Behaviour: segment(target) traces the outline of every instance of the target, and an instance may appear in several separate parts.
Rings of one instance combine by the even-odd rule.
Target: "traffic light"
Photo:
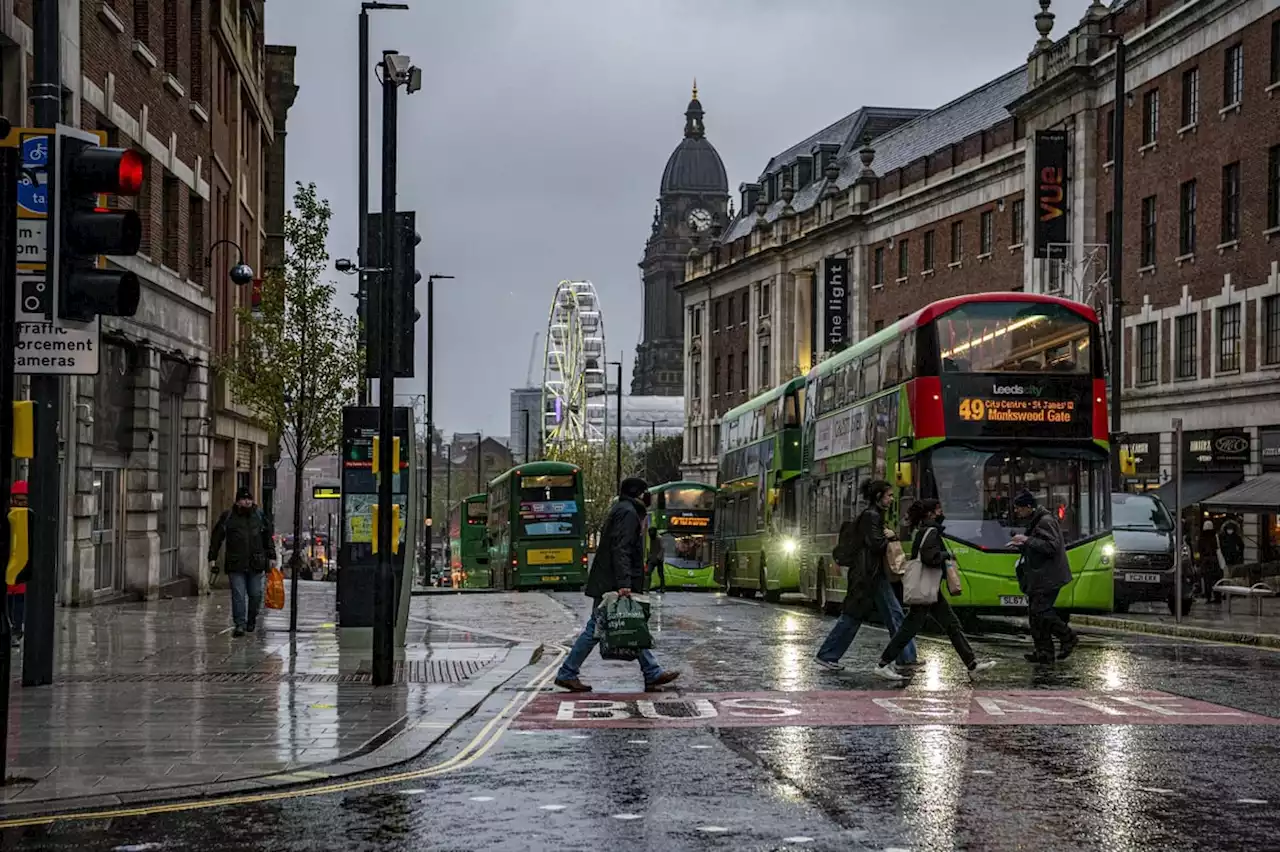
[[[400,537],[403,527],[400,504],[395,502],[392,506],[392,554],[398,554],[400,546]],[[379,507],[376,503],[371,506],[371,520],[373,531],[371,539],[372,553],[376,554],[379,552],[378,537]]]
[[[55,210],[57,233],[58,316],[65,320],[90,323],[97,315],[133,316],[139,306],[140,284],[133,272],[100,268],[100,255],[129,256],[136,254],[141,245],[142,224],[137,212],[130,210],[109,210],[99,206],[99,195],[138,196],[145,178],[142,156],[131,150],[99,146],[96,136],[59,126],[56,132]]]
[[[29,401],[14,401],[12,405],[13,417],[13,438],[12,455],[16,458],[29,459],[34,458],[34,412],[35,402]]]
[[[383,292],[390,292],[394,298],[391,341],[394,374],[395,378],[411,378],[414,374],[414,327],[421,315],[416,309],[416,289],[423,276],[415,267],[416,249],[422,240],[416,229],[416,214],[412,211],[401,211],[396,214],[399,255],[395,267],[397,273],[393,281],[389,273],[369,272],[365,317],[366,337],[366,370],[369,378],[379,378],[381,369],[380,358],[386,338],[381,329],[381,311]],[[389,241],[384,239],[384,217],[378,213],[370,213],[368,221],[369,244],[365,266],[374,269],[388,269],[393,265],[386,250]]]
[[[373,444],[372,449],[372,473],[376,476],[381,474],[381,467],[380,437],[374,436],[372,440]],[[394,437],[392,446],[393,464],[393,471],[398,472],[401,467],[401,437]]]

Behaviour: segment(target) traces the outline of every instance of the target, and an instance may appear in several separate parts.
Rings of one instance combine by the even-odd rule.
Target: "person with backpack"
[[[1026,533],[1014,535],[1008,545],[1020,551],[1019,585],[1028,599],[1029,627],[1034,644],[1034,651],[1024,656],[1028,662],[1043,665],[1054,663],[1054,638],[1059,639],[1058,661],[1067,659],[1079,643],[1078,635],[1063,620],[1054,606],[1060,590],[1072,580],[1072,576],[1060,524],[1048,509],[1037,505],[1034,494],[1024,489],[1014,498],[1014,515],[1017,520],[1026,524]]]
[[[841,615],[816,654],[815,663],[829,671],[841,671],[844,667],[839,661],[855,639],[862,623],[873,611],[877,611],[887,629],[894,634],[900,629],[904,617],[902,607],[894,593],[885,566],[885,556],[890,540],[896,540],[897,536],[885,527],[885,514],[893,502],[892,486],[885,480],[868,480],[861,486],[861,493],[867,505],[854,521],[845,521],[841,528],[838,542],[832,553],[833,560],[848,570],[847,588]],[[915,641],[910,641],[901,650],[899,666],[908,667],[917,665]]]
[[[256,630],[258,616],[263,602],[265,573],[276,557],[273,526],[266,515],[255,503],[251,491],[244,486],[236,491],[234,505],[219,517],[212,532],[208,554],[211,570],[216,572],[218,552],[226,543],[224,570],[228,577],[232,599],[233,636],[241,637]]]
[[[884,650],[874,670],[876,675],[888,680],[900,681],[908,679],[894,668],[894,660],[923,627],[927,619],[932,617],[947,634],[953,646],[968,670],[971,681],[997,664],[993,661],[978,661],[947,598],[941,594],[939,587],[951,556],[943,539],[944,514],[938,499],[917,500],[908,510],[907,522],[915,531],[911,560],[904,583],[904,592],[916,593],[920,590],[931,590],[932,601],[916,603],[912,598],[905,619]],[[913,570],[919,572],[919,578],[912,576]]]

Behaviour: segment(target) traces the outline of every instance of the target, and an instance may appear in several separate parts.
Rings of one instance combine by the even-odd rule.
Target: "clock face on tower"
[[[698,208],[693,210],[688,214],[687,221],[690,228],[696,232],[701,232],[706,230],[712,225],[712,216],[710,212],[702,208]]]

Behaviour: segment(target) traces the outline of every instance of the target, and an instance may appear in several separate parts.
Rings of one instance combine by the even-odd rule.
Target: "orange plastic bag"
[[[265,606],[269,609],[282,610],[285,605],[285,586],[283,572],[278,568],[273,567],[268,570],[265,593]]]

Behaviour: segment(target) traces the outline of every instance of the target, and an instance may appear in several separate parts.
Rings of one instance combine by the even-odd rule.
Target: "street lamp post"
[[[1108,272],[1111,298],[1110,313],[1111,334],[1109,358],[1111,375],[1110,414],[1112,491],[1120,491],[1123,474],[1120,469],[1120,455],[1122,439],[1121,399],[1122,393],[1122,338],[1123,292],[1122,288],[1124,179],[1125,159],[1125,130],[1127,54],[1123,33],[1115,32],[1104,34],[1115,44],[1115,72],[1112,129],[1112,171],[1113,189],[1111,230],[1107,237],[1109,244]]]
[[[622,386],[623,364],[620,360],[606,362],[611,366],[617,366],[616,401],[616,457],[615,469],[617,486],[620,490],[622,479]]]
[[[656,426],[670,422],[667,418],[656,419],[642,418],[639,422],[648,423],[651,427],[651,440],[646,457],[646,476],[651,486],[657,484],[653,480],[652,462],[654,447],[656,444]]]
[[[359,117],[358,123],[359,149],[358,227],[359,231],[358,260],[361,268],[367,263],[369,244],[368,214],[369,210],[369,97],[368,76],[370,68],[369,51],[369,21],[368,12],[372,10],[408,10],[409,6],[404,3],[362,2],[359,18],[359,67],[358,71]],[[367,305],[367,280],[362,269],[359,280],[357,298],[358,340],[362,351],[367,345],[367,318],[365,314]],[[365,367],[363,359],[359,368],[358,405],[368,405],[369,393],[369,381],[365,374]]]
[[[428,437],[428,442],[433,441],[434,431],[433,406],[434,388],[434,280],[454,280],[454,275],[429,274],[427,281],[427,334],[428,340],[427,369],[426,413]],[[434,538],[433,501],[433,473],[432,455],[428,452],[426,474],[429,493],[426,510],[429,549]]]

